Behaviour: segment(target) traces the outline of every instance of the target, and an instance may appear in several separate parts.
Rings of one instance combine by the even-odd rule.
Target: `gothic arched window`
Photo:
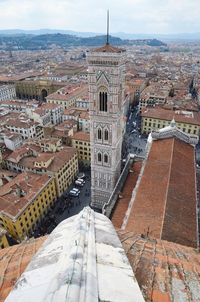
[[[100,92],[99,93],[99,110],[103,112],[107,112],[107,92],[103,91],[102,91]]]
[[[104,154],[104,163],[108,163],[108,155],[106,154]]]
[[[102,160],[102,154],[100,153],[98,153],[98,162],[101,162]]]
[[[108,141],[108,131],[109,130],[105,129],[104,134],[104,140]]]
[[[99,127],[98,129],[98,139],[101,140],[102,138],[102,131]]]

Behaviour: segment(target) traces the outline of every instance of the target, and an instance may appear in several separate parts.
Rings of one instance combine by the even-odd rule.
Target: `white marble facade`
[[[95,208],[101,210],[105,202],[107,202],[115,186],[121,171],[121,151],[124,122],[123,115],[123,107],[125,80],[125,59],[124,52],[116,48],[110,47],[109,45],[101,49],[105,51],[95,50],[88,55],[88,63],[89,67],[88,71],[89,91],[89,107],[91,127],[90,129],[91,151],[91,194],[92,200],[91,205]]]

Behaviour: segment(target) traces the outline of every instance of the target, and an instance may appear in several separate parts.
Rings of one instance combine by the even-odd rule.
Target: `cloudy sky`
[[[200,0],[109,0],[26,0],[0,0],[0,29],[38,29],[42,28],[59,29],[68,29],[78,31],[101,32],[105,32],[106,10],[110,9],[110,32],[141,33],[173,33],[200,32]]]

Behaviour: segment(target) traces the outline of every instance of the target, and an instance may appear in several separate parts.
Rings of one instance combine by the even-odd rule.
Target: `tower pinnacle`
[[[107,36],[106,45],[109,45],[109,10],[107,10]]]

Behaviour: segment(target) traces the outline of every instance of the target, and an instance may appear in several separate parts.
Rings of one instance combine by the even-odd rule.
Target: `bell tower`
[[[109,23],[107,23],[107,40],[105,45],[90,52],[87,58],[88,62],[89,102],[90,123],[91,159],[91,206],[100,211],[105,203],[107,202],[115,186],[121,172],[121,153],[123,130],[124,125],[123,114],[124,93],[125,79],[125,61],[124,50],[114,47],[109,44],[109,36],[108,31],[109,27]]]

